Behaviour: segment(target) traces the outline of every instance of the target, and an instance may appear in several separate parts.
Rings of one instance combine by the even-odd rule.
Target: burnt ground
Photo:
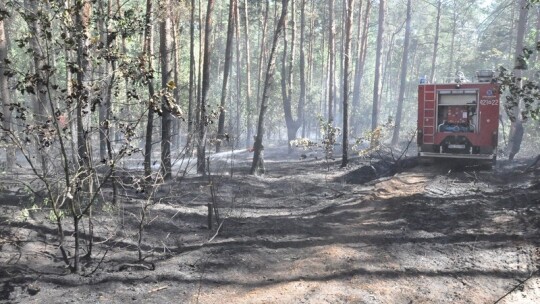
[[[232,178],[226,154],[213,156],[213,172],[230,172],[226,175],[208,177],[189,175],[162,186],[148,211],[143,244],[146,266],[155,264],[155,270],[139,267],[136,247],[138,220],[145,195],[128,189],[122,192],[123,200],[120,205],[98,204],[94,216],[94,260],[85,262],[81,274],[70,274],[60,258],[55,229],[46,206],[22,214],[21,207],[30,208],[36,199],[4,181],[0,202],[0,303],[536,303],[540,302],[540,277],[538,271],[540,256],[540,170],[523,173],[527,159],[512,163],[502,162],[496,169],[479,171],[472,168],[456,168],[443,164],[417,165],[411,160],[403,170],[383,162],[354,160],[348,169],[339,169],[339,162],[327,162],[315,154],[283,156],[284,148],[271,148],[266,151],[267,173],[262,177],[246,175],[252,155],[245,151],[235,153]],[[212,191],[223,223],[207,230],[207,203],[212,201]]]

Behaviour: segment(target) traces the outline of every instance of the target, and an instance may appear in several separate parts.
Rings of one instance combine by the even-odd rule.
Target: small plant
[[[325,158],[328,160],[334,160],[334,147],[337,143],[336,141],[341,133],[341,128],[333,126],[332,122],[328,121],[325,121],[323,117],[320,114],[318,117],[320,125],[320,129],[323,136],[322,144],[324,148],[325,152]]]
[[[394,126],[392,117],[389,117],[386,123],[377,127],[375,130],[371,131],[365,132],[364,136],[357,138],[353,146],[353,150],[357,151],[359,155],[363,157],[368,156],[374,153],[377,153],[385,149],[384,142],[390,139]]]
[[[50,210],[48,217],[49,221],[54,224],[55,223],[63,219],[65,215],[64,211],[61,210],[55,213],[53,210]]]
[[[28,208],[25,208],[21,209],[19,216],[19,220],[24,221],[25,221],[29,218],[30,214],[30,212],[35,211],[37,211],[41,209],[35,204],[33,204],[32,207]]]

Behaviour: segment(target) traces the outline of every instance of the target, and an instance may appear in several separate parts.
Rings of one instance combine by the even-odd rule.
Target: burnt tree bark
[[[361,86],[364,74],[365,61],[367,54],[367,45],[369,30],[368,32],[369,26],[370,14],[372,5],[371,4],[372,1],[366,1],[365,11],[362,15],[362,1],[360,1],[360,6],[358,20],[358,34],[357,38],[358,42],[358,46],[356,56],[353,93],[351,108],[352,108],[351,115],[352,127],[352,131],[357,137],[360,133],[360,116]]]
[[[207,105],[208,93],[210,85],[210,63],[212,48],[211,42],[212,28],[212,16],[214,4],[214,0],[208,0],[205,25],[204,48],[203,55],[202,78],[202,83],[200,105],[199,109],[200,113],[200,117],[198,134],[197,155],[197,172],[202,175],[206,175],[206,147],[207,125],[209,122],[209,118],[207,112]]]
[[[189,48],[190,52],[189,67],[189,81],[188,104],[188,115],[187,119],[188,123],[187,127],[186,150],[186,154],[191,155],[191,147],[193,135],[193,127],[195,118],[193,112],[194,104],[196,97],[195,91],[196,81],[195,49],[195,0],[191,0],[190,17],[190,44]]]
[[[380,0],[379,7],[379,12],[377,43],[375,69],[374,81],[372,113],[372,120],[371,129],[372,131],[376,129],[379,123],[380,104],[381,86],[381,74],[383,43],[384,31],[385,27],[384,24],[385,20],[386,0]]]
[[[246,64],[246,137],[245,146],[248,147],[252,136],[252,111],[251,72],[251,57],[249,37],[249,28],[248,5],[248,0],[245,0],[244,5],[244,15],[243,13],[244,21],[244,41]]]
[[[225,55],[222,89],[220,103],[218,125],[218,130],[216,148],[216,153],[221,151],[221,140],[225,139],[225,106],[227,94],[227,86],[230,72],[231,68],[232,54],[232,46],[234,37],[235,21],[236,20],[235,15],[237,11],[237,0],[230,0],[229,7],[228,27],[227,32]]]
[[[172,57],[172,39],[171,35],[172,27],[171,17],[167,11],[170,5],[170,0],[166,0],[163,5],[165,12],[164,20],[160,22],[160,47],[161,69],[161,84],[162,90],[172,90],[178,85],[173,83],[172,74],[173,70],[171,64],[173,62]],[[171,107],[175,101],[171,101],[165,93],[162,99],[161,109],[162,113],[161,120],[162,120],[161,129],[161,173],[165,180],[169,180],[172,176],[171,151],[171,128],[172,122]]]
[[[289,0],[282,0],[282,5],[281,16],[276,26],[276,27],[266,69],[266,74],[260,108],[258,123],[257,134],[255,138],[253,162],[251,167],[250,174],[255,175],[259,174],[258,170],[262,164],[263,160],[263,138],[265,130],[264,125],[264,120],[268,105],[269,91],[271,84],[272,86],[275,67],[275,54],[279,38],[284,27],[287,14],[288,4]]]
[[[528,0],[522,0],[518,3],[519,7],[519,18],[517,28],[515,55],[514,54],[516,68],[514,69],[514,73],[517,82],[516,85],[520,87],[522,86],[521,80],[522,72],[522,68],[518,62],[523,53],[524,40],[528,14]],[[521,100],[519,98],[518,103],[514,105],[510,114],[511,123],[508,146],[508,151],[509,159],[512,160],[519,151],[523,139],[524,131],[523,120],[520,109]]]
[[[5,73],[7,70],[7,63],[8,53],[9,37],[6,24],[8,16],[0,16],[0,96],[2,108],[2,115],[0,115],[0,120],[2,120],[2,133],[0,133],[0,139],[4,141],[7,144],[6,149],[6,163],[5,167],[7,171],[10,171],[13,167],[15,163],[15,149],[10,143],[12,127],[12,115],[10,108],[11,101],[7,77]],[[2,1],[0,4],[0,10],[4,10],[5,7]]]
[[[344,51],[343,76],[343,122],[342,145],[343,149],[342,154],[342,160],[341,167],[346,167],[348,163],[348,159],[349,123],[349,78],[350,70],[349,72],[351,49],[351,37],[353,13],[354,0],[345,0],[346,6],[345,42]]]
[[[407,0],[407,9],[406,18],[405,33],[403,50],[402,59],[401,71],[400,76],[400,85],[397,108],[396,112],[395,125],[392,140],[392,145],[396,145],[398,143],[401,124],[401,120],[402,116],[404,99],[407,82],[408,59],[409,55],[410,36],[411,26],[411,18],[412,0]]]
[[[435,28],[435,33],[433,47],[432,61],[431,68],[430,77],[429,79],[431,83],[435,82],[436,65],[437,61],[438,52],[439,46],[440,24],[441,16],[442,4],[442,0],[438,0],[437,7],[437,12]]]
[[[333,115],[334,111],[333,106],[334,101],[335,77],[335,33],[334,10],[334,0],[329,0],[329,18],[328,52],[329,59],[328,66],[327,102],[328,110],[327,116],[328,118],[328,124],[332,126],[334,119]]]
[[[291,142],[292,140],[296,139],[296,135],[303,119],[303,106],[299,101],[296,112],[297,116],[295,120],[292,108],[292,89],[293,85],[292,81],[293,77],[293,72],[295,57],[295,47],[296,27],[294,7],[295,5],[294,0],[291,0],[291,32],[290,49],[287,48],[289,43],[286,32],[283,36],[284,44],[283,52],[281,77],[282,96],[285,120],[287,129],[289,153],[293,152]]]
[[[153,77],[148,79],[147,87],[148,85],[149,98],[147,120],[145,139],[144,166],[144,174],[148,180],[151,176],[152,170],[151,166],[152,152],[152,139],[154,115],[154,109],[157,105],[154,86]],[[146,61],[146,65],[147,73],[153,74],[153,66],[152,62],[153,58],[153,45],[152,41],[153,36],[152,23],[152,0],[147,0],[146,3],[145,27],[143,48],[143,56]]]
[[[260,108],[261,98],[261,92],[263,77],[264,66],[266,54],[266,35],[268,24],[269,11],[270,1],[266,0],[265,11],[262,27],[262,35],[260,43],[259,52],[258,64],[257,87],[257,100],[256,104],[257,108]],[[250,141],[253,139],[249,138],[248,140]]]

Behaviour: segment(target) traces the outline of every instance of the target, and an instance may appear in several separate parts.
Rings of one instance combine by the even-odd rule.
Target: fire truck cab
[[[425,158],[447,158],[489,160],[495,162],[498,142],[499,103],[499,86],[493,80],[493,71],[478,71],[477,76],[477,81],[469,83],[448,83],[420,84],[418,88],[418,129],[417,139],[419,156]]]

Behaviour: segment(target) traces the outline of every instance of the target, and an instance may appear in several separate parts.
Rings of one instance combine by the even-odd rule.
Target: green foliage
[[[28,208],[22,208],[20,211],[19,216],[18,216],[20,220],[25,221],[30,217],[30,213],[35,211],[42,210],[35,204]]]
[[[334,159],[334,147],[337,143],[338,137],[341,133],[341,128],[334,126],[334,124],[324,119],[325,118],[321,115],[318,116],[319,121],[320,131],[322,135],[322,146],[324,147],[326,159]]]
[[[353,150],[357,151],[359,155],[363,157],[368,156],[375,152],[380,151],[383,147],[383,143],[391,138],[394,126],[392,117],[389,117],[386,123],[380,125],[374,130],[365,132],[363,136],[356,139],[353,146]]]
[[[54,210],[50,210],[49,213],[48,218],[51,223],[55,224],[59,221],[63,219],[65,215],[65,213],[63,210],[59,210],[55,212]]]
[[[520,110],[521,119],[526,120],[529,118],[536,120],[540,120],[540,83],[538,79],[533,79],[525,77],[516,77],[513,71],[511,71],[502,66],[498,70],[498,75],[495,81],[500,84],[500,89],[501,93],[507,93],[503,105],[505,110],[511,121],[515,121],[519,117],[515,117],[515,108],[520,106],[520,101],[523,106]],[[531,55],[540,50],[540,44],[536,44],[536,51],[524,47],[523,54],[518,59],[517,65],[522,68],[526,68]]]

